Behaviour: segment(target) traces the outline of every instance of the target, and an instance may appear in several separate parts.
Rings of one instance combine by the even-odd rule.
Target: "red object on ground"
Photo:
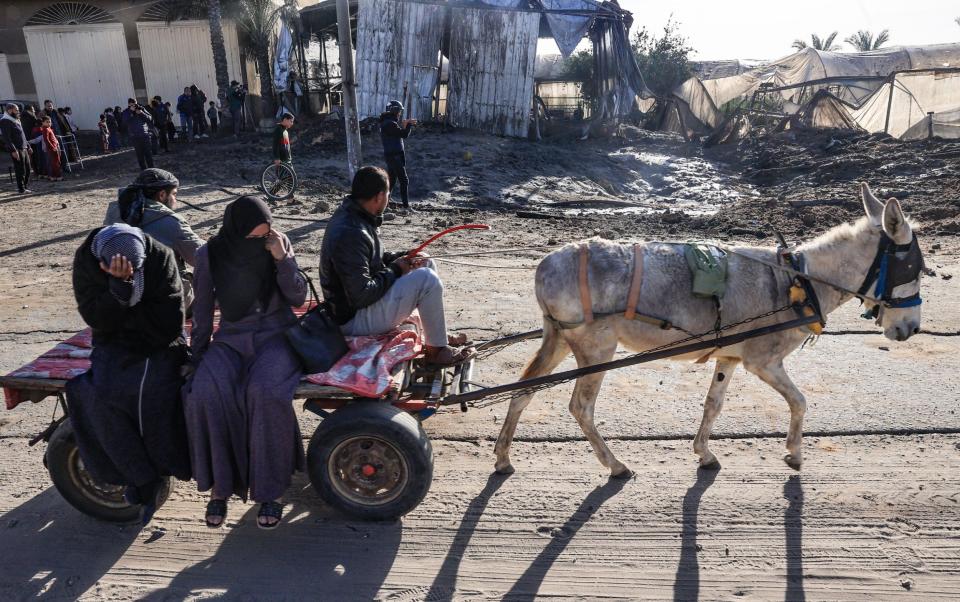
[[[475,230],[489,230],[491,226],[484,224],[463,224],[465,225],[456,226],[442,231],[434,235],[415,249],[409,252],[406,256],[408,258],[412,258],[421,252],[429,245],[438,239],[446,235],[457,231],[470,229]]]

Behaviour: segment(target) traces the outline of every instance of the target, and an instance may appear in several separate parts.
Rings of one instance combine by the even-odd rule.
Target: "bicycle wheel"
[[[283,162],[278,165],[270,164],[264,170],[261,176],[261,188],[268,197],[273,200],[283,200],[292,197],[297,187],[297,176],[291,165]]]

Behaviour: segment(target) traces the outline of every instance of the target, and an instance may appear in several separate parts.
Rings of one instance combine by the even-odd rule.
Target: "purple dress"
[[[215,496],[227,498],[233,493],[246,501],[248,494],[256,503],[279,499],[289,485],[293,473],[304,468],[304,456],[300,431],[292,401],[301,377],[301,366],[282,333],[297,319],[290,307],[303,305],[308,287],[299,270],[291,249],[277,264],[276,289],[265,308],[259,300],[243,319],[230,322],[221,319],[217,332],[213,334],[215,292],[210,266],[208,246],[198,249],[194,278],[195,297],[191,346],[197,368],[192,380],[184,387],[183,396],[194,476],[201,492],[212,489]],[[284,237],[285,248],[292,249],[289,241]]]

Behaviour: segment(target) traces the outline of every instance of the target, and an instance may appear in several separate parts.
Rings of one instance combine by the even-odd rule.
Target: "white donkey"
[[[536,271],[536,297],[545,316],[541,347],[523,371],[522,380],[549,374],[572,351],[580,368],[611,360],[619,343],[637,352],[680,340],[687,335],[624,316],[634,267],[634,246],[593,239],[581,244],[589,245],[588,273],[590,307],[597,318],[586,324],[579,275],[580,252],[577,244],[569,244],[545,257]],[[903,261],[907,246],[914,246],[908,279],[903,279],[903,267],[895,289],[875,292],[872,280],[867,295],[884,300],[880,305],[866,300],[867,309],[875,307],[886,338],[902,341],[919,332],[921,316],[919,294],[922,261],[911,228],[896,198],[882,204],[863,183],[860,191],[866,215],[855,223],[842,225],[799,247],[807,274],[822,281],[811,283],[825,316],[850,300],[868,278],[868,274],[892,269],[888,261],[879,262],[885,249],[890,249],[889,261]],[[782,362],[811,333],[804,327],[763,336],[713,351],[716,366],[693,447],[703,468],[716,470],[721,466],[708,445],[711,429],[722,408],[725,392],[739,363],[786,398],[791,414],[784,461],[798,471],[802,463],[801,443],[806,401],[785,370]],[[689,332],[700,333],[713,329],[717,314],[714,301],[692,295],[692,277],[681,244],[650,242],[641,245],[642,277],[637,312],[667,320]],[[729,255],[727,290],[722,302],[723,324],[732,324],[787,305],[791,276],[753,259],[777,264],[777,252],[771,248],[734,247]],[[612,454],[594,424],[594,407],[604,375],[600,373],[577,379],[569,407],[602,464],[610,469],[612,477],[626,477],[633,473]],[[495,446],[497,473],[513,473],[509,450],[521,414],[534,394],[514,397]],[[731,334],[796,318],[791,310],[723,333]],[[702,359],[708,350],[671,359],[685,360]],[[890,283],[890,274],[883,273],[879,281]]]

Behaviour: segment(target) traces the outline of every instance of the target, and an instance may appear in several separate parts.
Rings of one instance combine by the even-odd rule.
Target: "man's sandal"
[[[270,501],[261,504],[257,519],[257,524],[260,529],[269,530],[275,529],[280,523],[282,517],[284,505],[280,502]],[[276,522],[270,523],[264,523],[261,519],[276,519]]]
[[[206,506],[205,520],[207,527],[214,529],[222,527],[225,522],[227,511],[227,501],[224,499],[211,499]],[[215,522],[211,521],[211,518],[220,518],[220,522]]]
[[[477,352],[474,347],[468,347],[459,349],[449,346],[443,347],[427,347],[424,354],[424,361],[427,365],[439,367],[448,367],[463,363],[475,356]]]

